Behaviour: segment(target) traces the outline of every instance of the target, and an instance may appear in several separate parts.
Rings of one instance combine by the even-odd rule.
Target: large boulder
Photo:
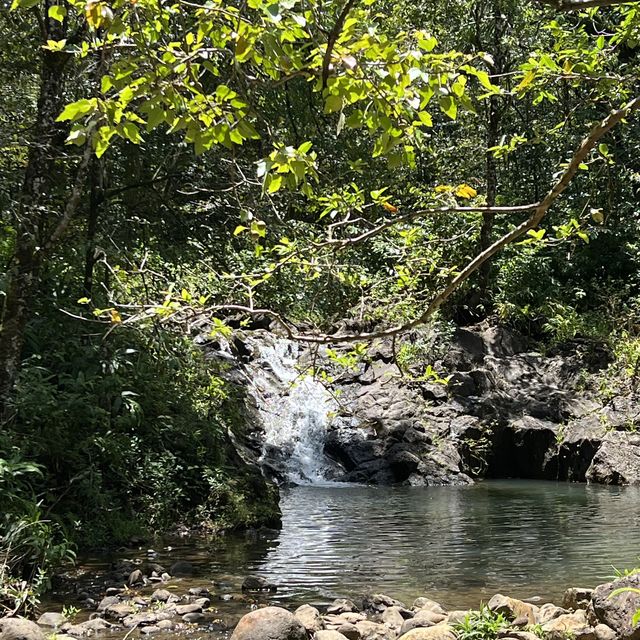
[[[37,624],[31,621],[21,618],[0,618],[0,640],[45,640],[45,636],[43,632]]]
[[[565,640],[570,637],[576,640],[596,640],[596,635],[594,629],[589,626],[585,610],[579,609],[573,613],[565,614],[553,619],[541,626],[547,640]]]
[[[640,590],[640,573],[636,573],[599,586],[593,591],[592,602],[594,613],[599,621],[614,630],[621,640],[640,640],[640,623],[632,625],[633,615],[640,609],[640,593],[636,591],[626,591],[611,595],[619,589],[633,589]]]
[[[316,633],[324,629],[325,626],[319,611],[314,607],[306,604],[299,607],[294,613],[294,615],[310,634]]]
[[[232,634],[231,640],[307,640],[307,633],[304,627],[293,614],[283,608],[271,606],[257,610],[245,615],[239,622]]]
[[[613,431],[606,435],[600,448],[595,455],[586,475],[587,481],[605,484],[631,484],[636,485],[640,484],[640,434],[623,431]]]

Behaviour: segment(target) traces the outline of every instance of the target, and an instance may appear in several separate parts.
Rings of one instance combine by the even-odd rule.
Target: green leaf
[[[52,19],[61,23],[63,22],[67,14],[67,10],[64,6],[58,5],[54,5],[49,7],[48,12],[48,16]]]
[[[56,119],[57,122],[68,121],[74,121],[96,109],[97,103],[95,99],[81,99],[66,106],[60,115]]]
[[[127,122],[122,125],[122,134],[124,138],[130,141],[135,144],[139,144],[142,140],[139,129],[133,122]]]
[[[248,227],[242,225],[238,225],[235,229],[233,233],[234,236],[238,236],[240,234],[244,231],[248,230]]]
[[[342,101],[342,96],[338,95],[330,95],[326,100],[324,112],[327,114],[333,113],[341,110],[343,102]]]
[[[457,104],[452,96],[448,95],[449,96],[442,96],[439,100],[440,107],[443,112],[449,117],[453,120],[455,120],[457,116]]]

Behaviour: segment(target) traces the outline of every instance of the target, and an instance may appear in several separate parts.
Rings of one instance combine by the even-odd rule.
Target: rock
[[[100,631],[114,627],[113,624],[103,619],[103,618],[96,617],[91,619],[74,626],[79,627],[88,631]]]
[[[348,640],[343,634],[335,630],[321,630],[316,632],[314,636],[314,640]]]
[[[598,621],[613,629],[621,640],[640,640],[640,623],[634,626],[632,624],[632,619],[635,613],[640,607],[640,594],[633,592],[624,592],[612,597],[610,596],[616,589],[623,588],[640,589],[640,573],[635,573],[618,579],[610,583],[600,585],[594,590],[592,598],[593,609]]]
[[[191,612],[182,616],[182,620],[187,623],[196,623],[204,619],[205,615],[201,612]]]
[[[466,618],[469,614],[469,610],[455,610],[448,613],[447,618],[447,624],[452,625],[462,623]]]
[[[188,590],[189,595],[194,596],[206,596],[210,595],[210,590],[205,587],[200,586],[202,587],[193,587]]]
[[[170,568],[169,572],[172,576],[177,577],[186,577],[194,575],[194,567],[190,562],[186,561],[176,561]],[[162,574],[164,570],[160,572]]]
[[[154,625],[158,621],[159,617],[158,613],[149,611],[147,612],[136,613],[132,615],[128,616],[123,619],[122,623],[126,628]]]
[[[97,607],[97,611],[105,611],[109,606],[121,603],[120,600],[116,595],[112,595],[106,597],[101,600]]]
[[[531,632],[519,630],[508,629],[503,632],[499,634],[499,637],[508,636],[512,640],[540,640],[539,636]]]
[[[401,607],[396,606],[386,607],[381,616],[381,621],[391,629],[398,633],[402,627],[405,619],[401,613]]]
[[[143,634],[147,635],[160,632],[161,628],[157,626],[153,625],[150,626],[140,627],[140,633]]]
[[[442,608],[440,604],[428,598],[424,597],[418,597],[414,602],[412,606],[413,610],[426,609],[442,615],[446,615],[446,611]]]
[[[361,640],[361,634],[356,625],[348,622],[345,622],[339,626],[336,630],[344,636],[349,640]]]
[[[594,627],[594,631],[596,636],[596,640],[616,640],[617,636],[614,630],[607,626],[603,624],[599,624]]]
[[[538,608],[531,604],[500,594],[496,594],[490,600],[487,605],[490,610],[497,613],[502,613],[508,620],[513,621],[520,619],[526,619],[525,624],[535,624],[535,613]]]
[[[144,576],[141,570],[137,569],[130,573],[126,583],[130,586],[133,586],[138,584],[142,584],[144,581]]]
[[[176,614],[183,616],[187,614],[197,612],[201,612],[203,608],[202,604],[194,603],[190,603],[192,604],[178,605],[176,607]]]
[[[363,598],[363,604],[362,606],[363,610],[367,610],[379,613],[383,612],[386,608],[395,606],[405,609],[405,605],[401,602],[383,594],[374,594]]]
[[[566,590],[563,596],[562,605],[565,609],[586,609],[591,601],[593,590],[594,589],[574,587]]]
[[[204,609],[208,608],[209,607],[211,602],[210,598],[202,597],[195,600],[194,599],[194,604],[198,604],[199,605]]]
[[[366,620],[364,621],[359,621],[356,626],[362,640],[395,640],[396,634],[384,624],[380,624]]]
[[[411,619],[407,619],[403,624],[401,630],[401,635],[415,628],[424,627],[430,627],[440,623],[447,619],[447,616],[435,612],[429,609],[419,609]]]
[[[575,640],[596,640],[595,630],[589,626],[585,610],[579,609],[573,613],[565,614],[553,619],[541,626],[547,640],[566,640],[569,636]]]
[[[536,623],[541,625],[553,619],[557,618],[562,615],[570,613],[568,610],[560,607],[558,607],[551,603],[546,603],[540,607],[536,613]]]
[[[231,640],[307,640],[307,634],[303,625],[288,611],[279,607],[266,607],[247,614],[242,618],[232,633]]]
[[[156,623],[157,627],[162,630],[171,630],[175,627],[175,623],[171,620],[161,620]]]
[[[1,640],[45,640],[45,635],[36,623],[22,618],[0,618],[0,636]]]
[[[157,589],[152,593],[151,598],[151,602],[166,602],[173,598],[177,598],[171,592],[165,589]]]
[[[62,627],[67,621],[66,617],[62,613],[56,612],[45,612],[37,619],[37,624],[41,626],[56,628]]]
[[[136,607],[130,602],[121,602],[107,606],[104,610],[104,614],[108,617],[120,620],[136,612]]]
[[[327,609],[327,613],[332,614],[339,614],[349,612],[358,612],[358,609],[353,601],[346,599],[335,599],[332,603]]]
[[[430,627],[421,627],[415,628],[400,636],[401,640],[456,640],[456,637],[452,627],[445,625],[437,625]]]
[[[323,630],[325,626],[319,611],[314,607],[306,604],[299,607],[295,610],[294,615],[296,618],[305,628],[310,634]]]
[[[262,577],[256,576],[249,576],[244,579],[242,586],[242,592],[249,591],[247,592],[256,591],[276,591],[278,587],[274,584]]]
[[[614,431],[606,434],[600,448],[595,455],[586,475],[587,481],[608,484],[640,484],[640,434],[623,431]]]

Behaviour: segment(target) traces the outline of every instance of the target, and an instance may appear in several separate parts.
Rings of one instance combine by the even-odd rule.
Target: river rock
[[[104,609],[104,613],[107,617],[116,619],[120,620],[134,613],[136,609],[132,602],[128,601],[129,602],[120,602],[115,604],[109,605]]]
[[[336,630],[343,635],[349,640],[361,640],[361,634],[356,625],[348,622],[340,624]]]
[[[321,630],[316,632],[314,636],[314,640],[348,640],[343,634],[335,630]]]
[[[122,620],[122,624],[127,628],[154,625],[159,619],[160,613],[149,611],[147,612],[142,612],[127,616]]]
[[[245,592],[272,591],[277,591],[277,586],[264,578],[259,576],[247,576],[242,583],[242,591]]]
[[[167,619],[168,620],[159,620],[156,624],[155,626],[162,630],[171,630],[175,628],[175,622],[171,620]]]
[[[137,569],[131,572],[127,580],[128,586],[132,586],[142,584],[144,580],[144,576],[141,570]]]
[[[167,602],[172,599],[178,600],[176,596],[169,591],[165,589],[156,589],[152,594],[150,598],[152,602]]]
[[[412,606],[414,610],[426,609],[438,614],[442,615],[446,615],[446,612],[439,603],[435,601],[425,597],[418,597],[414,602]]]
[[[205,618],[205,615],[200,611],[193,611],[195,612],[190,612],[182,616],[182,620],[187,623],[191,623],[191,624],[199,622]]]
[[[45,612],[38,618],[37,623],[38,625],[47,627],[56,628],[62,627],[67,621],[66,617],[62,613],[56,612]]]
[[[247,614],[242,618],[234,630],[230,640],[307,640],[307,635],[305,628],[295,617],[291,612],[279,607],[266,607]]]
[[[109,606],[119,604],[121,599],[115,595],[110,595],[103,598],[97,606],[97,611],[104,612]]]
[[[396,635],[390,628],[385,625],[366,620],[356,623],[356,627],[360,634],[361,640],[395,640]]]
[[[90,619],[73,626],[79,627],[90,632],[101,631],[112,628],[115,626],[106,620],[99,617],[95,617]]]
[[[613,629],[621,640],[640,640],[640,623],[632,626],[632,619],[635,613],[640,607],[640,593],[634,592],[624,592],[612,597],[611,595],[616,589],[625,588],[640,589],[640,573],[630,575],[620,578],[612,582],[600,585],[594,590],[592,601],[594,612],[599,621]]]
[[[45,640],[44,634],[38,625],[31,621],[21,618],[14,617],[12,618],[0,618],[0,636],[1,640]]]
[[[161,632],[161,628],[157,626],[153,625],[149,626],[145,626],[140,628],[140,633],[145,635],[149,635],[155,633]]]
[[[617,636],[614,630],[606,625],[602,624],[597,624],[594,628],[596,640],[616,640]]]
[[[563,596],[562,605],[565,609],[586,609],[591,601],[593,593],[593,589],[585,588],[573,587],[566,590]]]
[[[448,613],[446,621],[448,625],[452,625],[462,623],[466,619],[469,614],[469,610],[455,610]]]
[[[177,615],[181,615],[182,616],[191,613],[197,612],[201,612],[203,608],[202,604],[196,603],[189,603],[191,604],[179,605],[176,606],[176,611]]]
[[[405,634],[412,629],[417,628],[422,628],[434,626],[439,623],[447,619],[448,618],[429,609],[422,609],[417,611],[413,617],[404,621],[401,630],[401,634]]]
[[[430,627],[420,627],[409,630],[408,632],[399,637],[403,640],[456,640],[456,637],[453,628],[447,625],[438,625]]]
[[[323,630],[325,626],[319,611],[314,607],[306,604],[299,607],[295,610],[294,615],[310,634]]]
[[[369,611],[381,613],[387,608],[393,606],[405,609],[405,605],[401,602],[383,594],[375,594],[363,597],[363,603],[362,608]]]
[[[553,619],[557,618],[563,615],[570,613],[568,610],[557,606],[551,603],[545,603],[540,607],[536,613],[536,623],[541,625],[546,623]]]
[[[545,638],[549,640],[565,640],[570,637],[576,640],[596,640],[596,635],[594,629],[588,625],[586,613],[583,609],[578,609],[573,613],[562,615],[542,625],[542,629],[545,634]]]
[[[327,608],[327,614],[340,614],[350,612],[358,612],[358,608],[356,606],[354,602],[348,599],[335,599]]]
[[[511,621],[525,620],[525,624],[536,624],[535,614],[538,608],[534,605],[500,594],[495,594],[489,601],[487,606],[492,611],[496,613],[502,613],[505,617]]]
[[[390,606],[385,609],[381,615],[382,622],[397,633],[399,632],[403,625],[405,619],[401,613],[402,608],[397,606]]]

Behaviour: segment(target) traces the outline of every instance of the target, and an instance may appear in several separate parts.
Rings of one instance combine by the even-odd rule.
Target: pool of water
[[[217,597],[213,604],[229,629],[252,603],[239,597],[244,576],[260,575],[279,585],[277,593],[260,595],[256,600],[293,606],[305,602],[323,604],[337,597],[357,597],[368,592],[382,592],[411,604],[413,599],[425,594],[452,609],[477,607],[498,592],[535,601],[558,601],[568,586],[592,587],[613,577],[616,570],[640,565],[640,489],[533,481],[489,481],[462,487],[389,488],[340,485],[295,487],[282,493],[283,526],[281,531],[229,536],[211,542],[185,541],[157,546],[154,560],[168,567],[176,560],[192,561],[196,571],[194,577],[178,579],[169,587],[181,592],[194,585],[210,587]],[[79,569],[96,578],[108,565],[109,558],[86,558]],[[145,557],[146,548],[119,553],[118,557]]]

